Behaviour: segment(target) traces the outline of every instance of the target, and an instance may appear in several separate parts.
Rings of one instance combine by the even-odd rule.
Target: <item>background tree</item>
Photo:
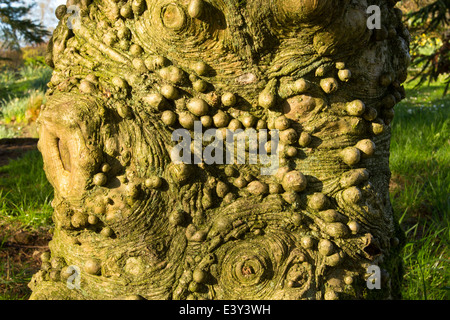
[[[450,33],[449,25],[450,9],[450,1],[446,0],[426,1],[416,0],[414,1],[406,1],[403,5],[409,13],[405,16],[409,26],[410,32],[415,35],[415,41],[412,42],[411,50],[412,56],[412,63],[411,68],[419,70],[410,81],[419,79],[417,86],[421,85],[428,81],[430,83],[437,80],[440,75],[448,74],[445,81],[446,87],[443,94],[446,95],[450,84]],[[432,43],[431,50],[426,51],[421,49],[428,44]]]
[[[21,44],[25,43],[30,44],[35,44],[44,42],[50,33],[42,24],[35,21],[27,17],[36,3],[26,3],[22,0],[0,0],[0,38],[1,44],[0,48],[3,50],[20,50]]]

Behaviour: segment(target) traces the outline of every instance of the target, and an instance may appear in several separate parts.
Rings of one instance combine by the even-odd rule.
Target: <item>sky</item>
[[[67,0],[27,0],[27,2],[35,2],[36,5],[31,13],[33,20],[41,21],[43,25],[50,29],[54,29],[57,25],[58,21],[56,18],[54,13],[56,8],[60,5],[65,4]]]

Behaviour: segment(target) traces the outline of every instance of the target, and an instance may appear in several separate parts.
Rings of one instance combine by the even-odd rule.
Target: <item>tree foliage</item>
[[[415,42],[411,49],[413,53],[412,58],[412,67],[418,68],[419,72],[414,76],[412,80],[419,79],[418,86],[428,81],[429,83],[437,80],[440,75],[447,75],[446,80],[446,87],[444,91],[445,96],[447,92],[450,84],[450,31],[449,27],[450,5],[450,0],[437,0],[428,3],[408,13],[406,16],[411,31],[416,34],[422,34],[430,38],[434,38],[436,46],[429,52],[424,53],[419,50],[420,41]]]
[[[23,0],[0,0],[0,48],[3,50],[20,50],[21,44],[35,44],[44,42],[49,35],[49,31],[41,24],[28,17],[35,3],[28,4]]]

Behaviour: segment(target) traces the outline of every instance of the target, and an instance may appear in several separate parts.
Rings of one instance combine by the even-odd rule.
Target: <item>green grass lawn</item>
[[[46,251],[44,247],[50,238],[49,231],[52,225],[52,209],[50,203],[53,198],[53,191],[45,176],[43,169],[42,157],[38,151],[30,151],[18,160],[12,161],[6,166],[0,168],[0,300],[10,300],[25,299],[29,297],[30,291],[27,286],[32,276],[39,268],[39,256],[41,252]]]
[[[449,299],[449,281],[450,189],[450,96],[442,98],[443,84],[439,83],[431,86],[414,89],[412,83],[407,86],[408,98],[396,107],[396,117],[393,123],[393,134],[391,148],[391,168],[393,175],[391,186],[391,196],[395,215],[406,233],[406,240],[403,256],[405,273],[403,287],[403,299]],[[38,152],[34,151],[0,169],[0,223],[7,224],[16,223],[29,230],[38,230],[43,227],[48,229],[51,225],[51,208],[52,190],[42,170],[42,158]],[[6,277],[4,268],[0,267],[0,288],[12,288],[15,284],[25,286],[29,280],[31,273],[27,264],[23,264],[13,277]],[[24,289],[20,294],[0,293],[0,299],[25,299],[30,294]],[[3,248],[5,239],[0,239],[0,253]]]
[[[0,219],[5,219],[11,222],[19,222],[23,227],[34,229],[50,225],[52,210],[50,203],[53,198],[53,190],[47,180],[44,172],[41,154],[37,151],[32,151],[27,153],[20,159],[15,161],[11,161],[8,165],[0,168]]]

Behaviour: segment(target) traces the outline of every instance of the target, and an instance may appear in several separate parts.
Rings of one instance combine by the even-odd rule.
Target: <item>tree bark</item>
[[[399,298],[402,273],[400,255],[402,234],[394,218],[389,198],[389,149],[394,105],[404,98],[403,86],[409,62],[409,35],[392,0],[275,0],[129,0],[70,0],[56,10],[60,22],[49,45],[48,62],[55,69],[40,118],[40,146],[47,175],[55,190],[53,239],[49,244],[51,255],[44,255],[42,269],[31,280],[32,299],[330,299]],[[274,141],[278,132],[281,143],[270,152],[279,156],[279,169],[271,175],[261,174],[263,163],[206,163],[204,158],[192,163],[175,163],[171,153],[178,142],[171,139],[175,129],[186,129],[194,136],[194,121],[201,121],[204,131],[211,128],[256,130],[260,135],[268,128]],[[381,9],[381,29],[369,30],[367,6],[376,5]],[[368,289],[368,268],[374,265],[381,269],[381,289]],[[69,289],[75,267],[79,268],[79,286]],[[247,144],[240,156],[249,159],[251,147]]]

